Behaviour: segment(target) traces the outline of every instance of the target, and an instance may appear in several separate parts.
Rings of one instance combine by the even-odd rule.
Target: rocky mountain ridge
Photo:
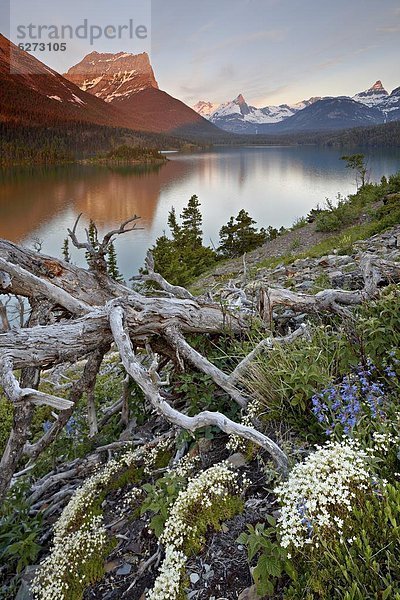
[[[394,89],[390,95],[384,87],[379,79],[368,89],[353,96],[333,97],[313,97],[294,104],[283,104],[276,106],[267,106],[259,108],[248,104],[241,93],[236,99],[218,105],[212,102],[201,101],[194,105],[194,109],[220,128],[236,133],[272,133],[287,130],[298,130],[297,121],[290,119],[305,109],[321,101],[320,107],[315,113],[309,110],[305,117],[297,120],[302,123],[301,129],[314,130],[363,126],[397,120],[400,118],[400,88]],[[327,108],[327,116],[320,122],[316,122],[321,118],[320,108],[326,104]],[[343,102],[344,98],[372,110],[371,112],[353,104]],[[343,115],[343,108],[346,103],[347,115]],[[288,120],[284,127],[280,124]],[[335,123],[335,111],[338,117]]]

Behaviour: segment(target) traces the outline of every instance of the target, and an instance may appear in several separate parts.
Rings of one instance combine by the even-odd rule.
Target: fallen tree
[[[245,310],[241,311],[239,302],[215,302],[209,298],[194,298],[185,288],[170,285],[160,274],[155,273],[151,254],[146,259],[147,272],[142,279],[157,284],[157,289],[150,288],[141,293],[111,279],[107,272],[106,256],[115,237],[135,229],[137,216],[105,235],[101,242],[93,244],[87,231],[85,242],[79,242],[76,232],[79,218],[68,234],[76,248],[84,249],[89,257],[89,269],[80,268],[67,262],[37,253],[0,239],[0,294],[27,299],[31,307],[31,314],[26,327],[11,328],[3,309],[2,320],[7,326],[0,335],[0,382],[6,396],[14,405],[13,427],[0,464],[0,498],[4,497],[12,479],[25,456],[27,461],[26,468],[56,439],[84,394],[88,395],[88,415],[91,433],[97,432],[98,424],[93,401],[93,390],[103,359],[113,343],[117,347],[126,373],[139,386],[150,405],[171,424],[192,431],[211,425],[218,426],[222,431],[247,439],[268,451],[279,468],[285,472],[288,458],[275,442],[254,427],[242,425],[217,412],[204,411],[191,417],[173,407],[164,394],[163,366],[172,360],[181,367],[190,364],[207,375],[244,410],[249,400],[238,384],[241,374],[258,354],[276,343],[289,343],[306,333],[307,328],[303,326],[287,337],[264,339],[230,374],[225,373],[191,346],[185,336],[192,333],[221,334],[227,331],[239,334],[249,328],[248,314],[256,312],[257,302],[247,298],[243,290],[237,291]],[[314,296],[275,289],[260,289],[257,298],[261,315],[270,317],[274,307],[280,304],[289,305],[296,310],[327,310],[347,315],[347,308],[375,295],[381,282],[387,275],[398,280],[400,275],[399,266],[366,254],[361,261],[365,288],[359,291],[327,290]],[[40,379],[45,371],[84,359],[85,365],[79,379],[71,384],[66,398],[39,391]],[[34,405],[47,404],[57,411],[52,427],[34,444],[29,438]],[[122,419],[130,428],[126,399],[122,398],[110,411],[123,410]],[[14,370],[20,370],[21,374],[19,382]]]

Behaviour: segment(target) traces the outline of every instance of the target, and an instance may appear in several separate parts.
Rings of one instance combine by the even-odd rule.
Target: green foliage
[[[400,599],[400,564],[398,560],[400,549],[400,484],[392,485],[388,484],[381,493],[371,494],[362,507],[355,507],[346,517],[346,530],[343,541],[332,535],[322,540],[319,548],[303,552],[300,556],[293,558],[300,574],[298,580],[291,585],[284,595],[285,600],[298,600],[305,598],[312,600],[333,600]]]
[[[64,260],[69,263],[71,262],[71,259],[69,247],[69,239],[68,237],[64,239],[64,240],[62,248],[62,252]]]
[[[378,299],[365,303],[359,310],[357,329],[365,347],[364,353],[371,357],[374,363],[378,365],[382,365],[382,361],[389,350],[400,347],[400,286],[394,285],[386,288]]]
[[[12,427],[13,419],[13,408],[11,402],[2,395],[0,395],[0,456],[3,452],[5,447]]]
[[[291,228],[293,230],[301,229],[302,228],[306,226],[308,222],[306,217],[298,217],[293,224]]]
[[[23,485],[16,485],[9,493],[0,510],[0,562],[7,563],[7,571],[20,573],[27,566],[35,563],[41,549],[39,542],[42,519],[40,513],[34,516],[30,516],[30,506],[26,500],[27,486]]]
[[[400,191],[400,175],[396,174],[387,179],[382,179],[379,184],[364,183],[355,195],[350,195],[348,199],[345,199],[338,193],[336,205],[327,199],[325,209],[319,211],[316,215],[316,229],[323,232],[338,231],[351,224],[357,221],[361,214],[372,204],[388,194],[395,194]],[[385,227],[400,222],[400,203],[396,196],[376,212],[374,211],[372,221],[376,223],[383,222]]]
[[[243,532],[236,542],[247,547],[248,561],[250,565],[257,559],[257,563],[251,570],[252,576],[255,582],[258,594],[262,596],[272,596],[280,582],[281,577],[286,573],[291,579],[296,579],[296,572],[292,564],[287,555],[287,550],[281,547],[277,539],[276,524],[276,520],[271,516],[267,516],[268,528],[266,524],[259,523],[255,526],[247,525],[248,532]]]
[[[106,158],[119,161],[135,161],[144,160],[165,159],[156,148],[147,148],[139,146],[130,146],[125,144],[117,147],[113,149],[106,154]]]
[[[244,504],[240,497],[228,494],[221,497],[217,497],[216,501],[212,502],[210,506],[202,502],[197,503],[190,506],[190,510],[187,511],[187,527],[183,548],[184,553],[188,556],[198,553],[202,548],[205,542],[205,536],[209,528],[219,531],[223,522],[233,518],[234,516],[243,512]]]
[[[224,258],[232,258],[240,256],[260,246],[267,241],[268,237],[266,230],[262,228],[258,231],[254,226],[256,223],[243,208],[239,213],[236,218],[231,217],[227,224],[222,227],[220,231],[220,239],[218,251]],[[272,234],[275,236],[275,230],[272,230]]]
[[[123,281],[123,277],[120,272],[118,267],[117,260],[117,256],[114,244],[110,242],[109,246],[107,258],[107,265],[108,275],[116,281],[121,282]]]
[[[211,248],[203,246],[202,239],[202,216],[200,210],[200,205],[197,196],[192,196],[181,214],[182,223],[180,225],[173,207],[169,214],[168,222],[172,235],[172,239],[168,238],[165,234],[156,240],[156,244],[151,250],[155,265],[155,270],[165,277],[170,283],[184,286],[216,263],[216,255]]]
[[[160,537],[164,529],[166,521],[169,515],[170,508],[177,498],[180,491],[184,489],[186,482],[185,478],[178,476],[176,472],[171,471],[164,476],[156,480],[154,484],[147,483],[142,486],[147,495],[141,506],[141,515],[147,512],[151,513],[150,527],[154,532],[157,537]]]
[[[365,160],[365,155],[360,153],[351,155],[347,155],[341,156],[342,160],[346,161],[346,167],[355,171],[356,177],[356,185],[361,185],[361,188],[364,187],[366,179],[367,171]]]
[[[284,347],[277,345],[271,350],[263,354],[250,368],[245,377],[244,383],[251,393],[265,406],[267,419],[283,419],[296,426],[300,432],[312,426],[313,421],[310,410],[312,396],[317,391],[322,390],[327,383],[348,369],[358,358],[343,332],[337,331],[331,326],[315,326],[310,340],[302,339]]]

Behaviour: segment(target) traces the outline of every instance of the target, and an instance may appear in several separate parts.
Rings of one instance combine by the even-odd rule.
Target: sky
[[[218,102],[230,100],[242,93],[248,103],[257,106],[296,102],[313,96],[336,95],[352,95],[369,87],[379,78],[389,92],[400,85],[400,0],[106,0],[11,0],[13,29],[10,34],[16,43],[16,24],[32,22],[80,24],[84,18],[99,25],[127,23],[130,18],[136,24],[145,24],[148,30],[147,39],[100,39],[92,44],[87,40],[69,40],[66,53],[57,52],[35,53],[36,57],[62,73],[92,50],[114,52],[148,52],[160,87],[191,106],[199,100]],[[7,14],[4,0],[0,10],[1,30],[7,34]]]

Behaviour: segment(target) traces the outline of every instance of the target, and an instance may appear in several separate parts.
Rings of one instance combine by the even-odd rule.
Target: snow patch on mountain
[[[377,80],[369,89],[359,93],[355,95],[352,99],[356,101],[366,105],[370,107],[379,107],[383,103],[384,103],[389,94],[384,88],[381,81]]]

